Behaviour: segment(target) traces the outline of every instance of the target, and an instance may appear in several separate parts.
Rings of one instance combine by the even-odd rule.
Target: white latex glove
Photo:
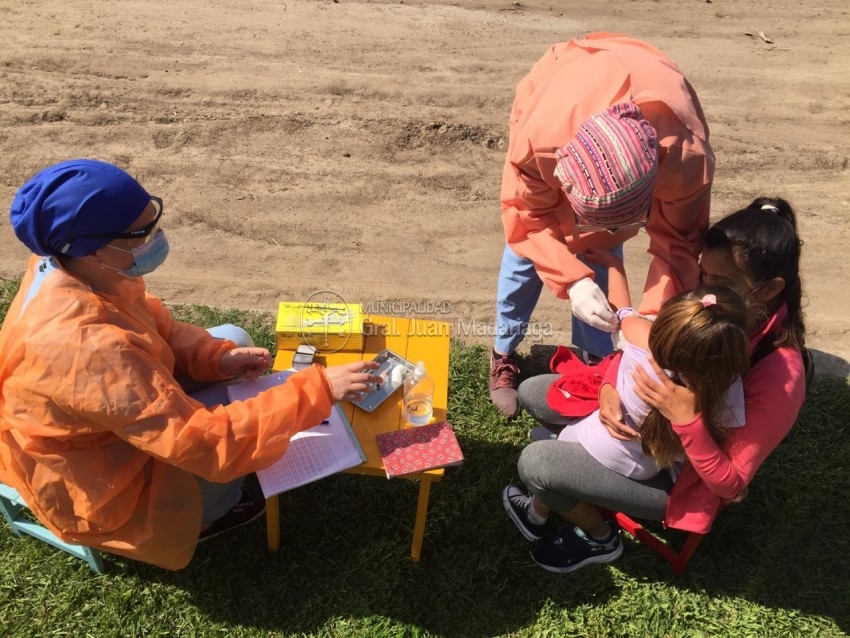
[[[605,295],[599,287],[592,279],[586,277],[573,283],[568,292],[571,302],[572,312],[577,318],[593,327],[608,333],[614,332],[618,326],[618,321],[616,315],[611,308]]]

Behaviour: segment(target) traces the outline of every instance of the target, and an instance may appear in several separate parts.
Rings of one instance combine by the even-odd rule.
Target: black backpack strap
[[[815,368],[814,358],[810,350],[804,347],[800,349],[803,360],[806,383],[806,391],[808,392],[811,386],[814,376]]]
[[[750,359],[750,368],[754,367],[757,363],[776,350],[773,341],[772,335],[768,334],[758,343],[754,349]]]

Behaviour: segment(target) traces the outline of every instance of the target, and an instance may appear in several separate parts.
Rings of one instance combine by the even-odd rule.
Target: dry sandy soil
[[[172,253],[166,265],[148,278],[149,287],[167,301],[274,311],[278,300],[302,300],[323,288],[380,310],[379,302],[399,301],[438,306],[462,338],[484,342],[492,331],[496,275],[503,245],[498,197],[513,87],[550,44],[596,30],[618,31],[648,40],[675,58],[695,86],[708,118],[717,161],[712,217],[736,210],[759,194],[778,194],[792,201],[800,215],[810,342],[824,368],[846,376],[849,358],[850,268],[845,252],[850,239],[850,8],[846,1],[641,0],[613,2],[459,0],[455,2],[316,0],[65,0],[61,2],[0,1],[0,201],[5,210],[19,185],[44,165],[77,156],[96,157],[122,165],[165,202]],[[534,318],[544,343],[569,342],[568,305],[545,292]],[[0,221],[0,278],[20,275],[27,253],[13,236],[5,213]],[[644,236],[626,246],[632,286],[640,288],[646,264]]]

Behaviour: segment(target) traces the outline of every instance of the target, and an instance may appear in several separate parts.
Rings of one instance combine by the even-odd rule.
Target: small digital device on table
[[[372,360],[381,364],[378,369],[370,372],[375,375],[381,377],[381,383],[375,384],[372,391],[364,395],[363,399],[352,403],[367,412],[372,412],[384,401],[403,385],[405,377],[415,371],[415,366],[410,362],[391,350],[384,350]]]
[[[315,359],[317,350],[313,346],[306,344],[300,344],[297,348],[293,356],[292,366],[295,370],[299,370],[311,366]]]

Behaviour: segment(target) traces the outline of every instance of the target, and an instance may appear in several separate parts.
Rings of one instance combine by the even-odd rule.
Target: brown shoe
[[[517,394],[519,370],[516,359],[513,355],[497,355],[491,352],[489,388],[491,400],[502,413],[509,417],[515,417],[519,411],[519,407]]]

